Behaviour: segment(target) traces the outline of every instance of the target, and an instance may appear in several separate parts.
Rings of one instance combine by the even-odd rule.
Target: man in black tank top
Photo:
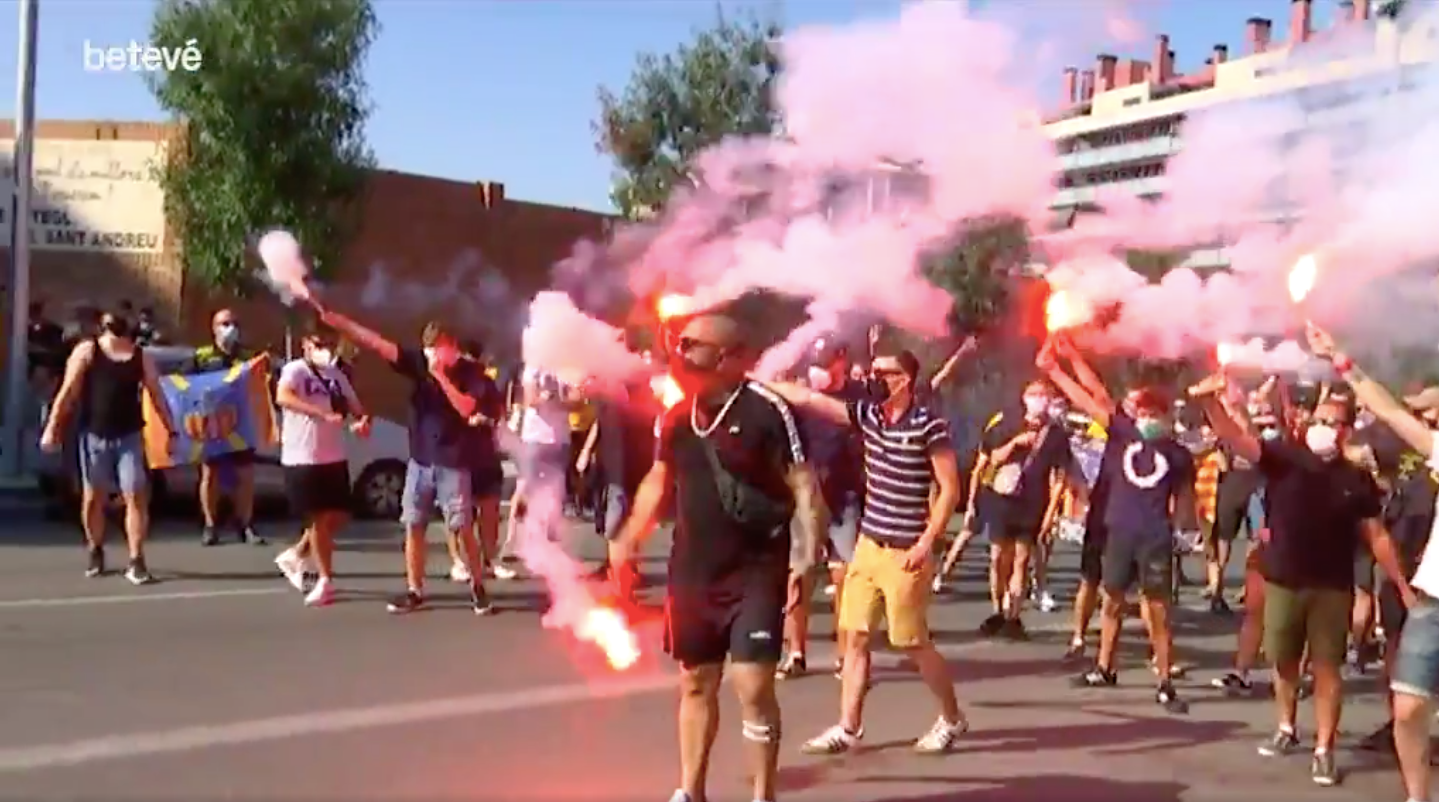
[[[133,342],[130,321],[115,314],[106,314],[98,337],[79,341],[68,359],[65,375],[40,441],[43,449],[53,452],[58,450],[71,413],[78,413],[80,471],[82,480],[82,522],[90,554],[86,576],[95,577],[104,574],[105,503],[117,491],[124,501],[129,563],[125,576],[132,584],[143,585],[153,581],[144,561],[143,544],[149,528],[148,505],[148,469],[145,461],[143,437],[144,419],[141,391],[147,392],[166,432],[174,433],[175,427],[153,361]]]

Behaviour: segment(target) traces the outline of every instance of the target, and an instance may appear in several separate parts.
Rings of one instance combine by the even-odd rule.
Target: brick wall
[[[415,343],[424,320],[435,318],[491,341],[508,334],[518,310],[533,293],[549,284],[549,267],[568,253],[577,239],[602,237],[607,217],[592,212],[509,200],[502,184],[464,182],[377,170],[365,197],[360,231],[332,276],[326,293],[335,306],[403,343]],[[264,293],[247,299],[211,294],[184,279],[174,246],[159,255],[32,252],[32,291],[56,312],[77,301],[111,304],[123,299],[153,306],[176,340],[197,343],[208,339],[209,318],[215,309],[230,307],[240,315],[249,342],[281,351],[288,317],[284,307]],[[378,265],[395,281],[438,290],[457,265],[502,276],[510,289],[501,308],[441,299],[362,310],[359,303],[364,285]],[[159,140],[171,135],[174,127],[153,123],[47,121],[37,128],[39,138]],[[357,363],[359,391],[375,413],[403,420],[407,387],[374,359],[363,356]],[[0,120],[0,139],[13,137],[13,123]]]

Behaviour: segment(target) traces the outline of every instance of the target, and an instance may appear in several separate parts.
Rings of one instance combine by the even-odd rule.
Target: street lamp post
[[[23,442],[26,427],[24,418],[27,412],[28,318],[30,271],[30,231],[32,198],[36,49],[38,17],[38,0],[20,0],[19,5],[19,42],[14,152],[13,157],[14,192],[11,210],[11,249],[9,358],[4,411],[3,471],[9,477],[19,479],[24,472],[24,453],[28,444]]]

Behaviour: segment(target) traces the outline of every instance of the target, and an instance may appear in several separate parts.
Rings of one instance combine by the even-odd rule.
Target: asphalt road
[[[617,802],[667,799],[676,779],[673,669],[659,653],[658,622],[641,624],[646,656],[636,668],[616,674],[590,649],[540,626],[529,581],[492,585],[504,612],[488,619],[471,616],[457,587],[432,579],[442,603],[429,612],[402,618],[385,614],[382,596],[399,588],[399,558],[394,526],[355,527],[337,560],[344,595],[334,607],[310,611],[272,570],[273,549],[232,545],[202,550],[189,529],[159,534],[149,557],[160,584],[134,589],[117,576],[86,581],[75,533],[37,525],[18,533],[12,524],[0,542],[0,799],[57,802],[61,800],[547,800]],[[1305,757],[1265,761],[1253,748],[1272,726],[1272,707],[1263,700],[1225,700],[1206,686],[1233,652],[1233,625],[1197,610],[1181,615],[1180,656],[1195,668],[1180,686],[1194,705],[1188,717],[1169,717],[1156,707],[1136,630],[1118,690],[1076,691],[1059,662],[1069,613],[1031,614],[1032,643],[982,642],[971,634],[986,611],[977,561],[970,561],[958,586],[934,611],[938,637],[951,661],[974,728],[957,754],[939,758],[914,756],[907,747],[936,714],[921,684],[883,654],[861,753],[830,759],[799,756],[797,744],[836,719],[837,683],[825,673],[784,683],[783,799],[820,802],[1068,800],[1106,802],[1231,799],[1262,794],[1328,800],[1402,798],[1392,761],[1345,749],[1346,784],[1321,790],[1309,783]],[[736,711],[727,699],[711,780],[711,802],[740,802],[748,798]],[[1382,703],[1372,682],[1358,681],[1345,724],[1347,742],[1380,723]],[[821,599],[811,664],[827,665],[829,620]],[[1058,586],[1069,588],[1078,556],[1067,550],[1056,557]],[[575,548],[598,557],[598,544],[575,526]],[[277,537],[293,527],[272,523],[265,533]]]

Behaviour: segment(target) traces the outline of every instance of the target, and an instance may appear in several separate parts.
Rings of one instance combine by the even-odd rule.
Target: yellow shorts
[[[878,624],[881,610],[887,623],[890,644],[897,648],[913,648],[929,642],[927,613],[931,597],[932,563],[928,562],[920,571],[911,572],[904,568],[905,549],[887,547],[862,534],[845,575],[838,623],[839,630],[854,632],[869,632]]]

